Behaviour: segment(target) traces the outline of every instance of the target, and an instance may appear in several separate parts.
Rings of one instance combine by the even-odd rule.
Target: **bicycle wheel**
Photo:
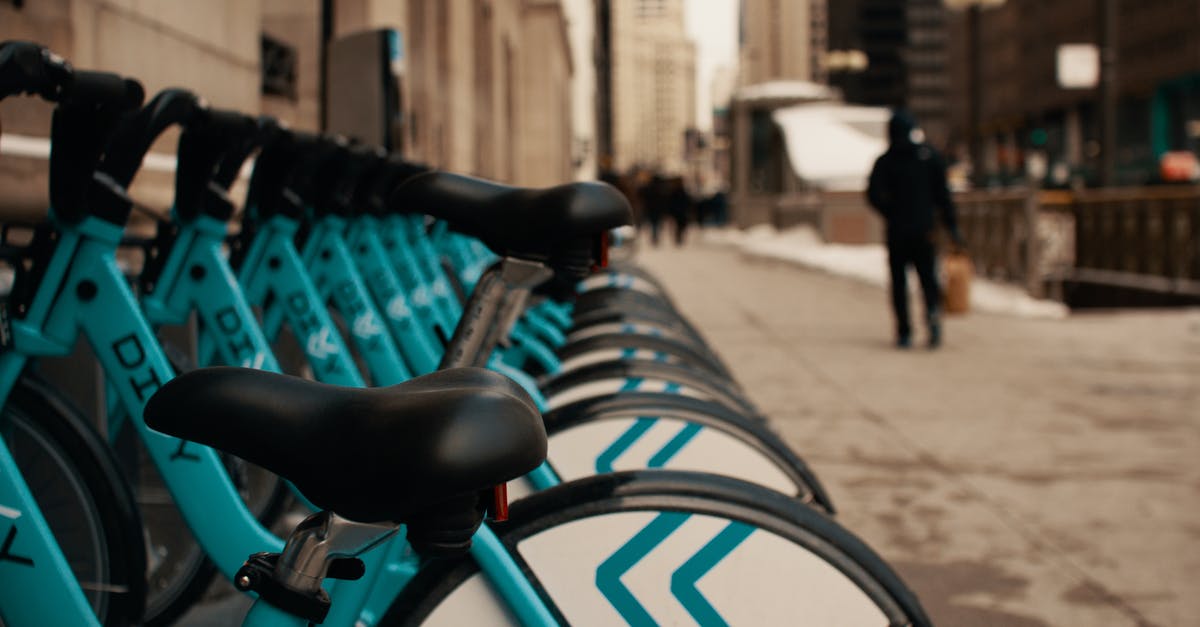
[[[139,624],[141,619],[145,593],[145,550],[138,508],[106,444],[79,413],[34,376],[26,375],[19,380],[3,409],[0,424],[4,438],[45,519],[101,624],[110,625]]]
[[[707,472],[751,482],[832,513],[835,509],[823,485],[803,460],[761,421],[746,417],[713,402],[662,393],[630,392],[609,397],[584,400],[547,413],[544,418],[550,442],[548,462],[560,478],[568,481],[603,472],[652,468]]]
[[[732,378],[728,369],[715,354],[706,348],[673,341],[659,337],[615,333],[593,336],[574,342],[569,342],[556,350],[556,354],[563,362],[583,356],[590,352],[616,348],[627,351],[640,350],[659,352],[683,362],[693,367],[706,370],[726,379]]]
[[[131,422],[127,418],[111,443],[127,481],[131,485],[144,522],[148,561],[146,567],[147,595],[143,620],[148,627],[170,625],[203,596],[218,571],[196,542]],[[281,515],[287,494],[286,484],[274,474],[227,454],[221,454],[222,461],[240,495],[255,516],[268,527]],[[185,352],[165,340],[162,345],[177,373],[194,369]]]
[[[195,540],[150,457],[130,423],[127,421],[113,442],[125,476],[132,486],[145,525],[149,559],[146,565],[147,595],[143,620],[147,626],[167,625],[172,623],[202,597],[217,573],[216,568]],[[269,527],[282,513],[287,494],[286,484],[275,475],[231,455],[222,454],[222,460],[243,500],[259,520]]]
[[[565,484],[513,505],[510,522],[496,531],[559,623],[576,625],[651,624],[840,625],[930,625],[916,597],[874,551],[833,520],[791,499],[740,481],[695,474],[660,472],[618,473]],[[410,582],[381,621],[382,625],[504,624],[516,623],[471,558],[432,563]]]
[[[636,384],[635,389],[653,390],[659,381],[681,389],[689,389],[684,395],[693,395],[720,403],[740,413],[757,416],[757,410],[734,383],[705,371],[686,366],[633,359],[635,360],[602,362],[575,369],[541,381],[540,388],[546,398],[551,399],[560,394],[565,398],[574,391],[590,385],[605,382],[616,382],[618,387],[611,391],[607,388],[598,388],[597,392],[610,394],[614,392],[628,391],[628,385]]]

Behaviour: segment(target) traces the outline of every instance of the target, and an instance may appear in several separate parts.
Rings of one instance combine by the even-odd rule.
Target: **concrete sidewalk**
[[[944,349],[899,351],[891,347],[891,318],[882,289],[783,264],[748,260],[729,248],[702,245],[683,249],[642,249],[639,261],[663,280],[677,302],[727,362],[748,393],[824,481],[840,511],[838,518],[882,554],[916,591],[938,625],[1196,625],[1200,604],[1195,577],[1200,561],[1200,312],[1096,313],[1055,320],[1033,320],[977,314],[948,320]]]

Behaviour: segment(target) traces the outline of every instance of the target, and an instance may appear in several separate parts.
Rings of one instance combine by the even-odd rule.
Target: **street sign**
[[[1064,44],[1057,47],[1057,79],[1059,86],[1065,89],[1089,89],[1094,88],[1099,84],[1100,70],[1100,60],[1098,47],[1093,44]]]

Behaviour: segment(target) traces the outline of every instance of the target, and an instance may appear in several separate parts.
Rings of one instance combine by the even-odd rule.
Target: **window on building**
[[[297,65],[296,49],[279,40],[263,34],[261,38],[261,92],[265,95],[281,96],[293,100],[297,100],[297,75],[296,71]]]

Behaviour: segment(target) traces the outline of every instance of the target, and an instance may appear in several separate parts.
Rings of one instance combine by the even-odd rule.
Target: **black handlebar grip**
[[[373,214],[381,216],[397,212],[402,213],[413,212],[420,213],[420,208],[392,205],[389,200],[393,191],[405,182],[419,175],[433,171],[430,167],[425,165],[407,161],[394,157],[388,160],[388,173],[378,178],[369,198],[367,207]]]
[[[177,124],[186,124],[203,106],[199,98],[190,91],[172,88],[161,91],[137,113],[125,119],[114,133],[100,169],[120,185],[128,187],[153,143],[168,127]]]
[[[291,166],[284,179],[284,187],[293,193],[304,202],[306,208],[316,208],[324,202],[323,195],[331,190],[345,171],[347,165],[345,157],[347,149],[344,144],[330,137],[297,131],[294,135],[293,149],[297,152]]]
[[[278,135],[283,132],[277,120],[268,116],[260,116],[255,120],[256,130],[240,146],[233,150],[228,151],[223,157],[216,174],[214,181],[223,188],[228,189],[238,177],[245,162],[252,152],[268,144]]]
[[[59,102],[65,106],[107,109],[114,112],[131,110],[140,106],[144,98],[144,90],[138,81],[107,72],[75,70],[73,77],[64,87]]]
[[[200,113],[187,124],[179,142],[176,181],[175,211],[178,218],[185,221],[191,220],[203,214],[222,220],[227,220],[232,216],[233,207],[223,188],[213,182],[218,166],[226,152],[241,152],[243,144],[257,131],[257,123],[255,119],[236,112],[210,109]]]
[[[40,46],[31,42],[15,41],[0,42],[0,99],[19,94],[37,94],[48,100],[56,101],[66,83],[71,79],[72,71],[70,65],[60,57]]]
[[[239,143],[254,133],[257,128],[257,120],[240,112],[220,109],[209,109],[207,113],[207,120],[204,126],[206,132],[220,136],[226,145]]]

